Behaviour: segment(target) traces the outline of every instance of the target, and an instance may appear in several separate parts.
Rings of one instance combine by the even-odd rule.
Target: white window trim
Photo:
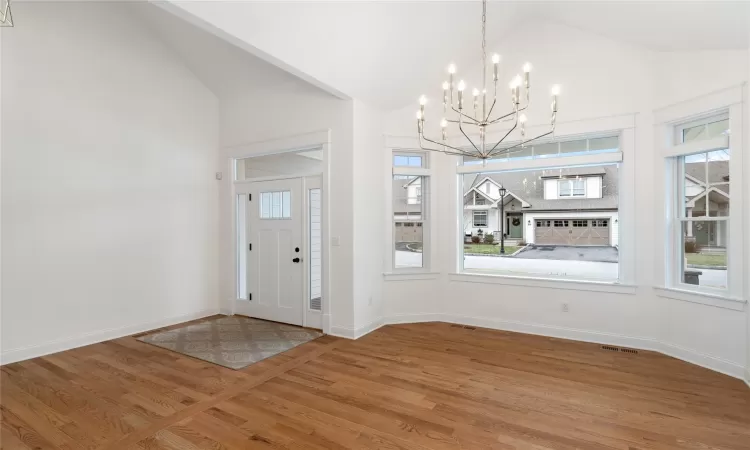
[[[636,294],[636,286],[631,284],[625,284],[617,282],[610,282],[594,280],[559,278],[548,278],[527,276],[487,274],[483,273],[464,272],[462,273],[449,273],[449,281],[456,282],[464,282],[532,287],[569,290],[600,292],[634,295]]]
[[[662,230],[666,237],[667,244],[661,261],[657,261],[663,285],[653,286],[659,296],[715,306],[719,300],[735,302],[743,298],[744,241],[743,224],[745,216],[743,194],[743,121],[741,89],[731,88],[701,98],[668,108],[656,114],[657,119],[666,118],[664,123],[659,124],[657,132],[664,140],[661,153],[666,181],[664,198],[666,214]],[[678,240],[681,235],[682,222],[678,209],[680,192],[678,157],[698,153],[708,152],[729,147],[730,153],[730,190],[732,194],[732,211],[728,220],[728,233],[732,242],[727,249],[727,289],[716,289],[684,284],[680,277],[682,265],[680,261],[682,253]],[[681,139],[683,129],[689,127],[728,118],[731,138],[724,136],[682,143],[676,139]],[[710,107],[703,111],[696,110],[701,106]],[[714,220],[710,217],[699,220]]]
[[[383,152],[388,159],[387,166],[390,170],[387,172],[386,189],[386,247],[385,255],[390,255],[385,258],[383,275],[386,281],[401,281],[411,279],[424,279],[435,274],[429,270],[433,265],[433,249],[436,244],[432,230],[432,213],[435,207],[435,200],[433,195],[427,195],[427,202],[421,202],[423,209],[421,220],[423,237],[422,267],[396,267],[395,260],[396,255],[395,244],[395,234],[396,230],[393,207],[393,176],[399,175],[408,176],[421,176],[426,184],[428,193],[432,191],[432,185],[433,173],[431,156],[427,151],[392,146],[389,151]],[[410,166],[394,166],[394,156],[422,156],[422,167]]]
[[[456,244],[456,273],[451,274],[452,281],[477,281],[502,284],[522,284],[526,286],[553,287],[566,287],[578,285],[581,290],[594,290],[602,292],[630,292],[635,279],[635,228],[635,175],[634,171],[635,151],[635,137],[634,122],[632,118],[624,116],[606,120],[581,121],[568,127],[577,137],[584,138],[588,135],[592,138],[604,133],[608,136],[619,136],[619,152],[594,153],[590,155],[562,156],[538,159],[522,160],[513,160],[482,165],[457,165],[456,170],[457,187],[463,186],[460,179],[462,175],[498,171],[546,169],[557,167],[614,164],[620,164],[619,187],[619,208],[620,226],[618,276],[618,280],[596,280],[581,278],[560,277],[529,274],[525,277],[506,273],[483,274],[464,269],[463,246],[463,233],[458,232],[454,235],[461,240]],[[623,126],[617,132],[610,128],[598,131],[594,129],[600,121],[605,126]],[[458,214],[462,217],[463,199],[459,188]],[[568,140],[569,136],[562,132],[555,135],[560,141]],[[627,161],[624,155],[628,155]]]

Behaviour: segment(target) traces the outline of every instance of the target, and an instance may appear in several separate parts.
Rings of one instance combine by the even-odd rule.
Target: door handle
[[[302,260],[301,259],[297,257],[292,260],[294,263],[298,263]]]

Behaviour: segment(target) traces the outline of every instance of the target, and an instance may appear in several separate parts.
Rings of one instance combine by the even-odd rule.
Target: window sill
[[[508,285],[543,288],[571,290],[614,293],[635,295],[636,291],[636,286],[623,284],[616,282],[607,282],[595,281],[558,279],[487,274],[461,273],[453,273],[449,274],[449,281]]]
[[[421,280],[432,280],[440,278],[440,273],[436,272],[390,272],[388,273],[383,273],[384,281],[398,281]]]
[[[686,290],[671,288],[654,286],[653,288],[657,296],[671,299],[701,304],[739,311],[744,311],[746,300],[741,299]]]

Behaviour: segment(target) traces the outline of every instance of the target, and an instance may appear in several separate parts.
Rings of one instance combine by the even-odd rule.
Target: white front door
[[[304,222],[302,178],[287,179],[252,183],[246,213],[247,243],[247,275],[248,301],[238,302],[238,313],[258,318],[298,325],[303,325],[303,313],[304,294],[303,283],[304,275],[303,226]]]

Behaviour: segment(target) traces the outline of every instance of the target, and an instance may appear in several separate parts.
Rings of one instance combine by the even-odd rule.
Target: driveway
[[[531,244],[515,255],[515,258],[528,259],[575,261],[600,262],[613,263],[618,262],[618,251],[615,247],[603,246],[575,246],[553,245],[537,245]]]

